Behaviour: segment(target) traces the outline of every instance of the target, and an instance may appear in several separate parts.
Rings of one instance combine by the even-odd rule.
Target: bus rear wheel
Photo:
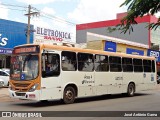
[[[70,104],[74,102],[75,98],[75,89],[73,87],[69,86],[65,88],[63,95],[63,102],[66,104]]]
[[[135,85],[132,83],[131,82],[128,86],[127,93],[128,96],[130,97],[134,96],[135,90]]]

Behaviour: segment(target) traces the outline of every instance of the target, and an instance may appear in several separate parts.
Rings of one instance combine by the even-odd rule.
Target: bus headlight
[[[37,83],[33,85],[29,90],[29,92],[32,92],[36,90],[39,84]]]

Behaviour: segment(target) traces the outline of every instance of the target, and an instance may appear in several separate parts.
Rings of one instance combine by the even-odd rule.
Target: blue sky
[[[76,28],[75,30],[76,23],[77,24],[93,22],[116,19],[115,18],[117,13],[125,12],[126,11],[126,7],[119,8],[120,4],[124,2],[124,0],[0,0],[0,18],[20,22],[27,23],[27,17],[23,15],[27,13],[27,8],[29,4],[33,7],[41,11],[41,15],[37,17],[35,16],[31,18],[31,24],[38,26],[49,28],[55,28],[61,30],[65,30],[72,33],[75,35]],[[44,17],[44,13],[56,17],[54,20],[52,16],[52,18]],[[68,24],[66,21],[73,23],[74,24]],[[15,5],[13,6],[8,6],[10,5]]]

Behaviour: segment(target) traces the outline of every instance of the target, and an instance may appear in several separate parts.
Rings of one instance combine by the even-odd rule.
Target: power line
[[[13,10],[21,11],[25,11],[27,10],[18,9],[10,8],[0,7],[0,8]]]
[[[26,6],[22,6],[13,4],[7,4],[1,3],[0,5],[9,6],[16,7],[27,8]]]
[[[62,20],[64,19],[57,18],[50,16],[45,15],[47,16],[43,15],[41,15],[41,16],[49,19],[56,20],[56,21],[65,23],[69,25],[75,26],[76,24],[68,21]]]
[[[22,6],[13,4],[10,4],[0,3],[0,8],[5,9],[13,10],[20,11],[26,11],[27,6],[26,8],[26,6]],[[8,7],[5,7],[6,6]],[[22,10],[22,8],[23,8],[23,9]]]

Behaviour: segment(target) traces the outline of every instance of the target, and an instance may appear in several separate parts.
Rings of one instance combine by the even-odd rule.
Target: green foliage
[[[128,6],[127,12],[127,16],[125,16],[125,17],[121,19],[121,23],[119,24],[114,28],[108,28],[108,31],[111,32],[115,31],[116,30],[121,30],[121,33],[125,33],[124,34],[128,31],[129,33],[133,31],[133,25],[138,23],[135,20],[135,18],[140,17],[142,17],[147,14],[154,15],[154,14],[159,12],[160,8],[160,0],[125,0],[125,2],[120,5],[120,7],[124,6]],[[150,29],[154,29],[155,31],[160,24],[160,18],[159,16],[157,23],[152,23],[148,25],[149,30]]]

